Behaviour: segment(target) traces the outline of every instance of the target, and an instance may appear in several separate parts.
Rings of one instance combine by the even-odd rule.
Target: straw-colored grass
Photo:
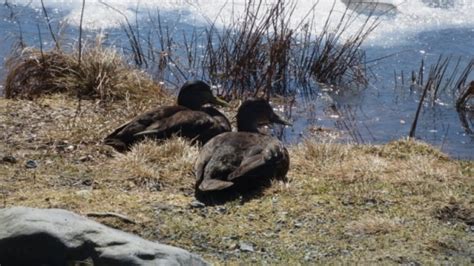
[[[178,137],[161,143],[147,141],[136,146],[128,153],[120,154],[101,144],[101,139],[115,127],[136,114],[155,105],[170,102],[167,98],[158,98],[150,101],[113,103],[105,107],[98,106],[94,101],[84,100],[81,113],[76,117],[76,100],[61,95],[43,97],[35,101],[0,99],[0,155],[14,155],[18,163],[0,162],[0,207],[19,205],[66,208],[84,215],[91,212],[112,212],[124,214],[137,223],[129,224],[115,218],[95,218],[101,222],[144,237],[190,250],[217,264],[232,263],[310,264],[371,263],[470,264],[473,258],[474,166],[473,161],[457,161],[451,159],[433,147],[417,141],[401,140],[378,146],[319,143],[313,139],[289,147],[291,162],[287,183],[276,182],[260,196],[244,203],[237,200],[219,206],[199,207],[194,204],[194,176],[191,170],[199,148]],[[27,160],[36,160],[38,168],[30,169],[25,167]]]
[[[59,93],[65,93],[83,98],[92,98],[107,101],[141,98],[147,97],[152,94],[163,94],[161,87],[154,83],[148,75],[143,72],[131,68],[126,62],[122,56],[112,49],[97,45],[87,47],[83,52],[79,62],[77,52],[68,53],[60,50],[43,51],[32,48],[26,48],[9,58],[6,65],[8,72],[5,84],[5,97],[10,98],[21,98],[32,99],[44,94]]]

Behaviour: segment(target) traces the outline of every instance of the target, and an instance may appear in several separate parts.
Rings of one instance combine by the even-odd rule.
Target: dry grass
[[[189,176],[192,170],[192,163],[198,152],[196,146],[190,146],[190,143],[180,138],[176,138],[157,145],[155,141],[149,140],[145,141],[134,146],[131,151],[125,154],[119,154],[109,163],[108,167],[120,170],[112,177],[111,182],[129,181],[136,186],[160,190],[165,186],[169,189],[172,189],[180,183],[183,187],[194,179]]]
[[[383,217],[375,216],[366,216],[356,221],[350,222],[346,227],[346,229],[350,235],[361,235],[386,234],[394,231],[399,229],[400,225],[399,219],[392,219]]]
[[[59,50],[43,51],[31,48],[26,48],[9,58],[6,65],[8,72],[5,85],[5,94],[7,98],[21,98],[32,99],[44,94],[59,93],[66,93],[84,98],[92,98],[107,102],[115,100],[133,99],[147,97],[152,94],[162,94],[162,88],[154,83],[145,73],[131,68],[126,62],[122,56],[112,49],[102,47],[99,43],[82,51],[82,55],[80,63],[75,52],[69,53]]]
[[[292,0],[279,0],[275,1],[257,0],[246,0],[241,13],[233,13],[229,16],[218,15],[214,18],[208,18],[204,27],[197,27],[190,31],[183,31],[168,27],[168,23],[163,20],[159,11],[150,13],[146,28],[151,29],[151,34],[142,35],[141,43],[148,43],[144,48],[137,42],[138,30],[129,26],[124,28],[125,34],[129,37],[130,45],[136,64],[140,66],[148,64],[152,69],[159,69],[157,79],[178,83],[193,77],[203,77],[219,87],[219,93],[225,95],[229,98],[237,99],[250,95],[270,96],[299,94],[303,88],[304,93],[313,93],[317,88],[313,82],[329,85],[335,89],[348,89],[366,86],[369,79],[370,73],[362,45],[370,33],[377,27],[379,20],[377,16],[369,12],[366,20],[360,26],[354,23],[359,20],[359,15],[346,9],[340,14],[333,8],[321,26],[315,11],[319,8],[317,0],[309,7],[305,14],[295,17],[295,11],[299,1]],[[228,21],[224,26],[217,26],[216,21]],[[315,34],[315,28],[324,27]],[[228,5],[235,4],[230,1]]]
[[[22,205],[40,207],[59,207],[85,214],[92,212],[114,212],[123,214],[137,222],[130,225],[114,218],[96,218],[101,222],[139,235],[146,238],[188,249],[215,263],[249,263],[253,262],[291,264],[326,263],[417,263],[432,264],[441,261],[454,264],[471,264],[474,256],[471,219],[474,200],[474,162],[452,160],[427,144],[414,141],[402,140],[379,146],[318,143],[310,138],[304,143],[289,147],[291,162],[288,184],[276,183],[259,197],[242,204],[238,199],[224,205],[200,208],[193,207],[194,178],[191,167],[199,149],[178,138],[158,144],[150,141],[139,144],[129,153],[122,155],[101,144],[101,138],[116,126],[143,110],[171,100],[163,98],[139,102],[130,101],[125,107],[115,103],[102,108],[92,101],[84,100],[81,114],[75,119],[75,100],[59,95],[31,101],[0,99],[0,146],[0,154],[11,154],[17,159],[17,163],[0,162],[0,206]],[[28,160],[35,160],[39,166],[30,170],[24,166]],[[241,250],[247,245],[251,245],[253,252]]]

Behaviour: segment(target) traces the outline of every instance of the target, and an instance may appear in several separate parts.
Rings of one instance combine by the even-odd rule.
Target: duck
[[[132,145],[146,138],[150,138],[156,140],[163,140],[171,137],[177,135],[190,140],[194,143],[204,144],[213,137],[224,132],[231,131],[231,125],[228,119],[222,113],[212,106],[204,106],[207,104],[225,106],[229,106],[228,103],[218,97],[214,96],[209,85],[205,82],[201,80],[191,80],[184,83],[179,91],[176,105],[158,107],[141,114],[129,121],[121,125],[104,138],[104,143],[111,146],[120,152],[124,152],[130,149]]]
[[[283,143],[273,136],[262,133],[258,128],[262,125],[276,123],[290,126],[290,123],[274,112],[267,100],[258,98],[252,98],[243,102],[237,113],[237,132],[225,132],[218,135],[213,138],[203,146],[195,162],[194,171],[196,177],[195,192],[197,198],[214,192],[231,190],[240,192],[266,186],[273,179],[285,180],[289,168],[290,160],[288,152]]]

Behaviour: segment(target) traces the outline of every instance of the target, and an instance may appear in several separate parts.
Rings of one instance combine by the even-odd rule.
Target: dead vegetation
[[[361,47],[368,36],[378,25],[378,18],[370,13],[360,26],[355,23],[362,18],[346,9],[341,17],[333,9],[327,17],[321,32],[315,34],[317,17],[315,10],[319,7],[317,2],[294,25],[290,23],[295,17],[295,8],[298,3],[293,0],[279,0],[271,3],[261,0],[245,1],[245,8],[241,14],[232,13],[230,17],[219,16],[215,18],[208,18],[208,22],[201,27],[190,30],[177,31],[164,23],[159,11],[149,14],[149,34],[137,40],[139,27],[133,28],[128,25],[124,28],[129,40],[133,58],[141,58],[140,63],[135,63],[140,66],[146,65],[157,72],[156,78],[175,84],[179,84],[188,79],[196,77],[209,80],[219,88],[219,93],[232,98],[239,98],[249,95],[293,95],[301,92],[301,88],[314,92],[316,82],[332,85],[336,88],[347,88],[355,86],[365,86],[369,78],[365,55]],[[218,20],[229,21],[224,26],[216,25]],[[338,25],[334,28],[330,27],[334,23]],[[353,27],[358,28],[351,34]]]
[[[140,102],[112,103],[104,107],[91,100],[83,100],[81,113],[76,116],[75,99],[62,95],[40,97],[34,101],[0,99],[0,153],[3,158],[0,164],[0,207],[19,205],[35,207],[64,208],[86,215],[92,213],[112,213],[128,217],[133,224],[115,216],[95,217],[101,222],[139,235],[146,238],[188,249],[215,263],[278,263],[289,264],[357,262],[370,263],[435,263],[441,261],[457,264],[471,263],[474,255],[472,226],[468,222],[472,214],[474,179],[474,162],[452,160],[431,146],[413,140],[402,140],[379,146],[319,143],[312,139],[289,148],[291,159],[288,183],[275,183],[260,196],[244,203],[237,199],[224,205],[205,207],[194,201],[194,177],[192,172],[193,160],[199,149],[178,138],[160,143],[149,141],[139,144],[126,154],[119,154],[101,143],[102,137],[115,127],[136,114],[155,105],[172,101],[167,98],[158,98]]]
[[[469,101],[474,98],[474,80],[472,80],[468,85],[462,86],[459,90],[459,95],[457,100],[456,101],[456,107],[459,112],[464,111],[474,111],[474,106],[473,104],[469,104]],[[474,59],[473,61],[473,67],[474,65]]]
[[[387,234],[394,231],[401,229],[400,221],[396,218],[388,218],[377,216],[366,216],[356,221],[350,222],[346,227],[348,234],[357,236],[364,235]]]
[[[99,43],[82,50],[81,61],[78,61],[74,52],[68,53],[58,49],[44,51],[28,47],[10,56],[6,64],[8,71],[5,83],[4,93],[7,98],[19,98],[32,99],[45,94],[60,93],[65,93],[83,98],[98,99],[103,102],[109,102],[115,100],[135,99],[148,96],[152,94],[163,94],[161,87],[154,83],[148,75],[143,72],[132,69],[126,62],[122,56],[112,49],[104,47]]]
[[[370,13],[359,26],[356,22],[362,20],[359,14],[344,10],[341,16],[333,9],[328,16],[320,33],[315,35],[317,2],[312,6],[296,25],[292,24],[297,1],[291,0],[279,0],[269,4],[263,0],[250,0],[246,2],[243,14],[234,14],[229,18],[211,18],[206,25],[182,32],[172,28],[162,21],[159,10],[155,13],[148,11],[147,33],[143,34],[141,25],[134,25],[126,15],[111,5],[101,2],[113,12],[118,12],[124,19],[123,30],[128,42],[128,47],[122,47],[127,55],[127,60],[120,54],[99,44],[83,45],[81,23],[78,32],[78,47],[71,48],[61,41],[59,29],[56,33],[44,4],[43,15],[55,48],[49,50],[26,48],[22,38],[19,52],[11,56],[7,64],[8,74],[5,86],[5,95],[9,98],[22,98],[31,99],[43,94],[63,92],[87,98],[97,98],[103,101],[139,97],[153,91],[158,92],[159,88],[141,71],[130,69],[130,63],[152,74],[155,80],[175,85],[192,78],[207,79],[218,88],[220,94],[236,99],[251,95],[267,96],[281,95],[290,96],[303,92],[313,92],[317,87],[316,83],[323,83],[335,89],[365,86],[368,80],[366,58],[361,46],[368,36],[378,25],[378,18]],[[220,19],[232,21],[221,28],[215,22]],[[39,31],[39,39],[43,37]],[[337,27],[331,27],[335,22]]]
[[[469,103],[474,94],[474,81],[469,81],[474,69],[474,59],[469,58],[463,62],[464,57],[459,57],[440,55],[435,63],[426,66],[425,59],[422,59],[418,71],[411,71],[411,82],[405,83],[405,79],[403,70],[398,75],[395,70],[395,88],[400,87],[404,88],[408,85],[411,91],[421,90],[421,95],[409,135],[411,137],[415,137],[415,133],[420,113],[424,105],[432,106],[446,101],[451,102],[458,112],[461,124],[467,133],[472,135],[471,122],[468,113],[473,111]],[[401,85],[396,81],[401,79]],[[426,73],[426,69],[430,70]]]

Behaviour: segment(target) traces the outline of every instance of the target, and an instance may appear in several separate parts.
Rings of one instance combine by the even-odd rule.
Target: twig
[[[461,125],[466,133],[469,135],[474,135],[474,132],[470,127],[469,121],[466,115],[466,110],[460,109],[459,111],[458,109],[458,114],[461,124]]]
[[[80,68],[81,63],[82,53],[82,32],[83,28],[82,27],[83,23],[83,19],[85,4],[85,0],[83,0],[82,3],[81,15],[80,17],[79,34],[78,55],[78,64]]]
[[[474,97],[474,80],[470,82],[470,85],[466,86],[466,89],[464,89],[460,96],[457,100],[456,102],[456,106],[457,110],[465,109],[466,105],[467,102],[470,97]]]
[[[43,45],[42,41],[41,32],[39,24],[37,24],[37,28],[39,40],[40,51],[41,55],[41,62],[42,64],[46,61],[45,60],[43,49]]]
[[[55,43],[56,48],[59,50],[60,48],[55,35],[52,29],[51,22],[49,17],[45,6],[43,0],[41,0],[41,3],[44,15],[47,22],[48,27],[52,38]]]
[[[430,87],[428,84],[427,84],[424,89],[420,100],[418,106],[415,116],[415,117],[410,130],[409,135],[410,138],[414,138],[419,115],[421,110],[422,105],[427,93],[427,92]]]
[[[118,218],[127,223],[136,224],[136,222],[124,215],[112,212],[89,212],[91,213],[87,213],[86,216],[91,217],[100,217],[98,218],[105,217],[113,217]]]
[[[142,66],[144,63],[146,68],[148,65],[146,58],[145,58],[140,44],[139,37],[135,32],[126,14],[118,9],[112,6],[107,3],[103,2],[103,0],[99,0],[99,4],[100,3],[111,9],[119,14],[123,17],[125,21],[125,25],[122,25],[122,27],[129,40],[132,50],[134,57],[135,62],[137,66]],[[137,26],[137,34],[138,32],[138,24]],[[136,10],[137,14],[138,10]]]

